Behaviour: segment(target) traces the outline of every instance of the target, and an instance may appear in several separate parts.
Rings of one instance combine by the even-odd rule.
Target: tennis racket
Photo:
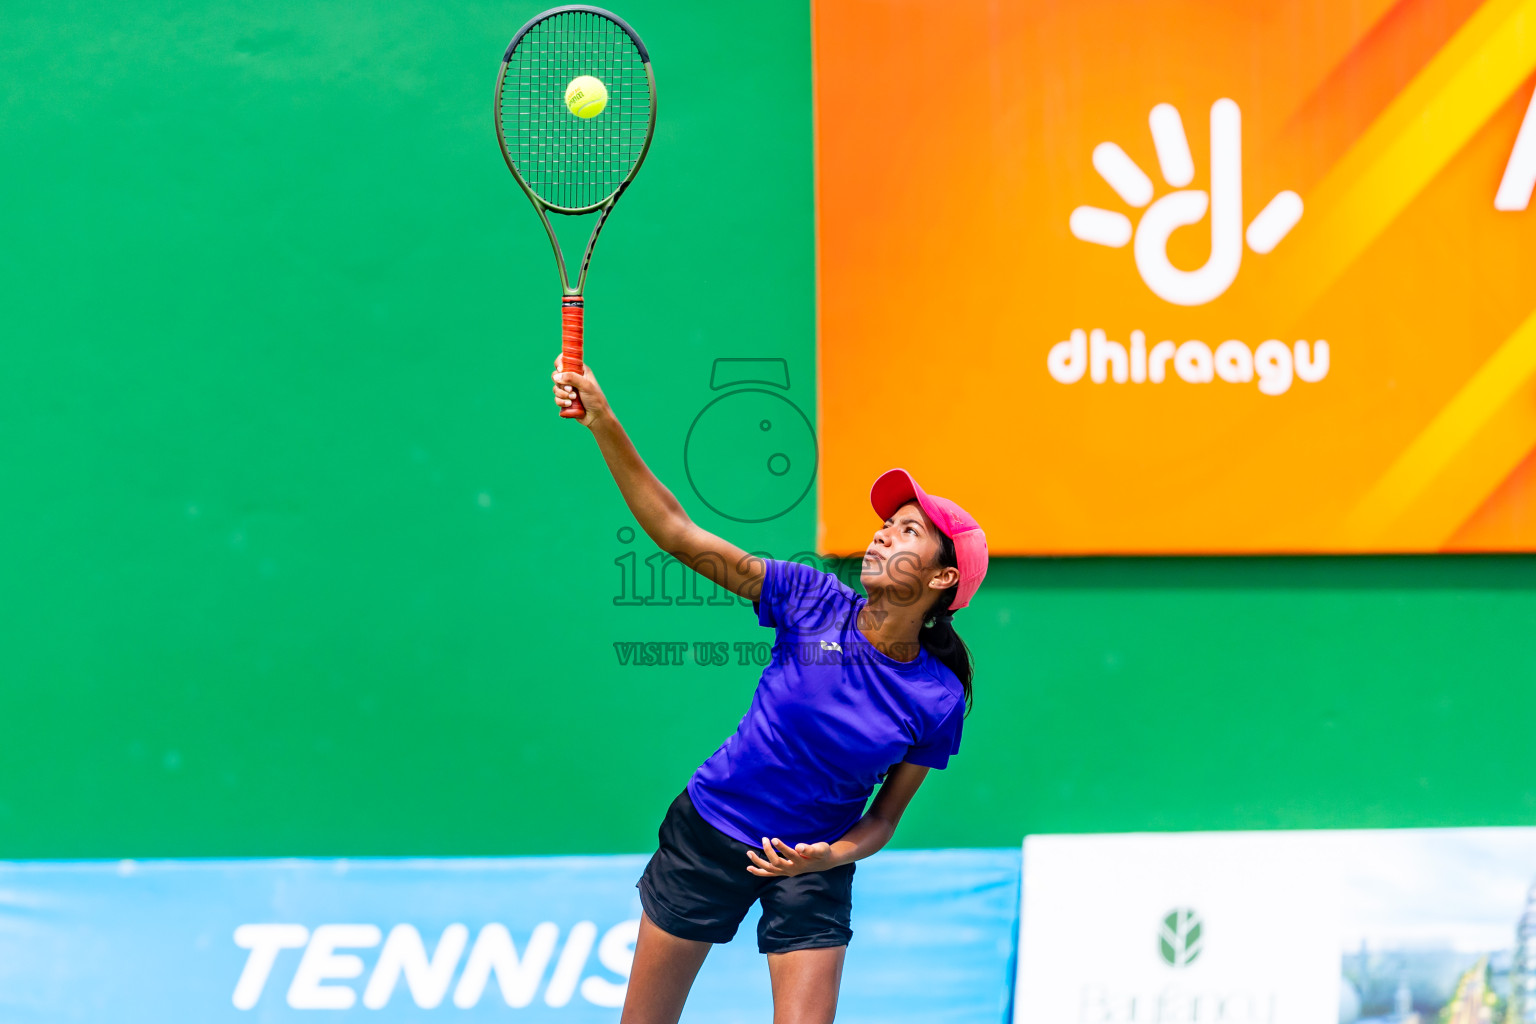
[[[571,5],[551,9],[534,17],[517,32],[506,50],[497,80],[494,109],[497,137],[508,168],[537,211],[553,248],[562,286],[562,370],[581,373],[583,365],[583,290],[595,243],[616,202],[634,178],[649,148],[657,116],[655,82],[647,50],[637,34],[620,18],[595,6]],[[550,218],[551,213],[570,216],[597,213],[574,283]],[[580,117],[566,105],[567,90],[580,76],[595,76],[607,90],[607,104],[594,117]],[[585,412],[578,394],[560,416],[579,419]]]

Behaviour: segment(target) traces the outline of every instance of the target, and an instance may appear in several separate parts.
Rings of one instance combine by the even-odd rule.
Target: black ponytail
[[[951,605],[958,594],[958,584],[942,593],[932,606],[919,633],[919,644],[955,674],[962,684],[967,714],[971,711],[973,666],[969,650],[953,627]],[[954,543],[950,537],[939,532],[941,547],[938,557],[939,564],[945,567],[957,567]]]

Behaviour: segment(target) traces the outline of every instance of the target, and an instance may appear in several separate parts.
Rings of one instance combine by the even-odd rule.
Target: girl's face
[[[955,585],[959,577],[958,569],[940,565],[938,559],[941,548],[940,533],[914,499],[903,505],[876,531],[864,557],[860,579],[869,594],[883,593],[889,602],[917,604],[925,610],[939,593]]]

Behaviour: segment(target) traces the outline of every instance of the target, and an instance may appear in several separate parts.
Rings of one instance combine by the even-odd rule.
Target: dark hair
[[[942,593],[930,608],[919,633],[919,644],[954,673],[962,684],[967,714],[971,711],[973,666],[969,650],[953,627],[951,605],[958,594],[958,583]],[[958,567],[953,539],[939,532],[941,544],[938,561],[943,567]],[[934,625],[926,625],[931,618]]]

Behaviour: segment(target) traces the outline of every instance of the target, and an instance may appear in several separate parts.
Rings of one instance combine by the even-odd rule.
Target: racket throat
[[[617,192],[599,212],[583,253],[574,290],[579,293],[584,289],[585,281],[597,240],[618,197]]]
[[[615,195],[601,207],[594,222],[585,216],[563,214],[557,218],[551,218],[550,211],[536,201],[535,207],[547,234],[555,258],[562,292],[568,295],[582,293],[596,243],[616,200]],[[581,251],[580,263],[574,265],[574,280],[565,253]],[[582,232],[586,233],[585,244],[578,250]],[[585,230],[590,222],[590,231]]]

